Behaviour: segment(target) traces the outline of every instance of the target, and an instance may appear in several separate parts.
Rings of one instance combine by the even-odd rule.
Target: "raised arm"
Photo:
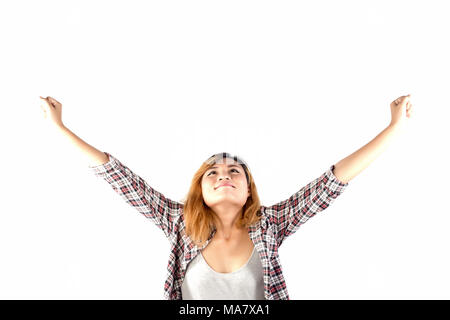
[[[98,165],[106,163],[109,159],[107,155],[84,141],[67,128],[63,123],[62,118],[62,104],[54,98],[50,97],[45,98],[41,97],[41,108],[43,112],[45,118],[50,126],[55,129],[59,133],[66,137],[70,144],[74,146],[86,159],[87,164],[90,166]]]
[[[107,163],[90,168],[95,175],[104,179],[112,188],[119,195],[130,205],[147,218],[153,221],[164,233],[168,239],[175,239],[178,224],[180,221],[183,205],[166,197],[161,193],[152,187],[141,177],[135,173],[109,153],[105,152],[109,159]]]
[[[85,156],[88,166],[91,167],[104,164],[109,161],[109,157],[103,152],[90,145],[84,141],[65,126],[61,126],[59,129],[62,134],[66,137],[70,144],[74,146],[78,150],[79,150],[81,154]]]
[[[400,128],[396,125],[389,125],[371,141],[350,155],[336,163],[334,171],[335,176],[340,180],[344,182],[348,182],[369,166],[387,147],[392,139],[395,137]]]
[[[88,166],[96,176],[100,177],[107,181],[114,191],[116,191],[124,200],[147,218],[151,219],[165,234],[167,238],[172,238],[175,233],[178,220],[182,211],[182,204],[165,197],[163,194],[152,188],[149,184],[114,157],[107,152],[103,152],[88,144],[68,129],[63,123],[61,119],[62,109],[62,104],[50,97],[42,98],[41,107],[44,113],[44,117],[48,120],[49,124],[66,138],[69,143],[85,157]]]
[[[407,119],[411,117],[412,111],[412,104],[410,99],[410,95],[399,97],[390,104],[392,118],[390,124],[370,142],[358,150],[332,166],[318,178],[309,183],[289,198],[270,207],[261,207],[264,212],[268,222],[271,226],[279,247],[286,237],[294,233],[300,226],[317,213],[327,208],[345,189],[348,185],[349,181],[363,170],[378,156],[385,150],[389,143],[402,129]]]
[[[405,122],[411,117],[412,111],[411,95],[399,97],[390,104],[391,112],[391,122],[384,130],[368,143],[350,155],[336,163],[334,173],[339,180],[344,182],[348,182],[365,169],[386,149],[392,140],[403,128]]]
[[[285,238],[296,232],[300,226],[321,211],[329,207],[337,197],[341,195],[347,187],[349,183],[343,183],[333,174],[334,164],[330,168],[317,178],[307,184],[287,199],[269,207],[262,206],[261,208],[267,221],[271,227],[277,241],[277,245],[280,246]]]

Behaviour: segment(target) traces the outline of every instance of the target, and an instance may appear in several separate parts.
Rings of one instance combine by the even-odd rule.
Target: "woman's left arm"
[[[390,106],[392,119],[390,124],[379,134],[375,138],[355,152],[336,163],[333,173],[341,182],[346,183],[352,179],[371,164],[386,148],[392,140],[402,129],[403,125],[407,118],[410,118],[412,110],[412,105],[410,95],[402,96],[392,102]]]

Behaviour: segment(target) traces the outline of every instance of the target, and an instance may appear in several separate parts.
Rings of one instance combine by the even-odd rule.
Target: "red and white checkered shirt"
[[[269,207],[261,206],[260,214],[261,220],[249,227],[248,231],[262,262],[265,300],[290,300],[284,278],[278,253],[278,249],[286,237],[292,235],[300,226],[317,213],[325,209],[344,191],[348,184],[340,181],[333,174],[334,164],[328,170],[288,198]],[[95,175],[101,177],[109,183],[113,190],[145,217],[151,219],[164,233],[171,243],[171,250],[167,268],[167,277],[164,284],[164,300],[182,300],[181,289],[187,266],[208,244],[217,230],[213,230],[208,240],[203,247],[197,247],[183,231],[185,227],[183,211],[183,204],[169,199],[153,188],[145,181],[109,153],[103,152],[109,157],[109,161],[102,165],[89,167]]]

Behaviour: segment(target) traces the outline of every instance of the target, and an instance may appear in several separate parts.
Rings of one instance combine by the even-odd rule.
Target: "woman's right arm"
[[[110,158],[108,162],[90,168],[95,176],[103,178],[112,188],[118,194],[130,205],[147,218],[153,221],[164,233],[169,240],[176,236],[177,226],[180,221],[183,204],[172,200],[166,197],[161,193],[152,187],[141,177],[132,171],[116,158],[108,153],[103,153]]]
[[[89,167],[95,175],[102,178],[107,181],[114,191],[120,195],[124,200],[147,218],[151,219],[165,234],[170,239],[174,234],[176,224],[179,220],[183,205],[166,197],[161,193],[151,187],[146,181],[136,174],[114,157],[107,152],[103,152],[88,144],[64,126],[61,119],[62,109],[62,104],[50,97],[43,98],[41,107],[44,112],[44,116],[57,131],[63,134],[72,145],[84,155]]]
[[[89,166],[93,166],[103,164],[109,161],[108,156],[94,147],[85,142],[66,127],[65,126],[62,121],[62,104],[54,98],[50,97],[45,98],[41,97],[41,109],[43,110],[44,116],[50,126],[54,127],[55,129],[68,139],[71,145],[72,145],[84,155]]]
[[[93,167],[93,166],[105,164],[109,161],[109,157],[103,152],[88,144],[66,127],[63,125],[57,129],[68,139],[71,145],[72,145],[84,155],[89,167]]]

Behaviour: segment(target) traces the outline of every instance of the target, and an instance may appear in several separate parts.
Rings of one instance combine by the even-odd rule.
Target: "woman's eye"
[[[212,174],[213,173],[215,173],[215,171],[211,171],[208,175],[208,176]],[[236,169],[232,169],[231,171],[233,171],[233,170],[237,172],[238,173],[240,172]]]

